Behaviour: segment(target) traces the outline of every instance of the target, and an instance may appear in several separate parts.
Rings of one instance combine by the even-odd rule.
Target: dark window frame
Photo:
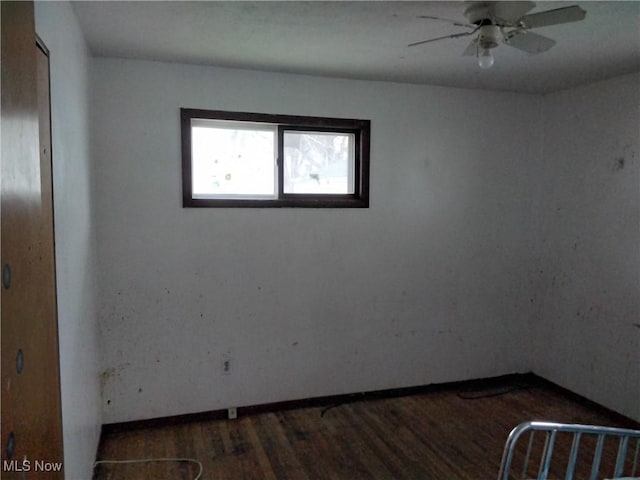
[[[370,120],[318,117],[268,114],[181,108],[181,134],[183,207],[241,207],[245,208],[260,207],[362,208],[369,208]],[[267,123],[277,127],[277,167],[278,185],[275,199],[212,199],[193,198],[192,191],[191,142],[191,119],[202,119],[260,123]],[[284,193],[283,177],[284,173],[282,158],[284,135],[285,131],[317,131],[353,134],[355,151],[354,194],[300,194]]]

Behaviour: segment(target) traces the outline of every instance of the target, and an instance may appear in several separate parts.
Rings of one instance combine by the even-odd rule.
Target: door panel
[[[2,478],[63,478],[62,471],[44,471],[48,469],[59,470],[62,460],[62,443],[54,256],[48,70],[48,57],[35,45],[33,2],[11,2],[1,1],[2,65],[1,230],[1,262],[5,275],[3,279],[1,302],[2,430]],[[42,106],[42,125],[38,114]]]

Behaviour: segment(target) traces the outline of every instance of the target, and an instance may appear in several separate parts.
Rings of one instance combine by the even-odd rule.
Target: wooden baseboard
[[[236,408],[238,416],[301,408],[322,407],[369,399],[388,398],[419,394],[443,390],[496,388],[503,386],[533,383],[536,377],[531,373],[512,374],[489,378],[415,386],[374,391],[300,399],[240,407]],[[101,427],[104,434],[200,421],[227,419],[227,409],[220,409],[172,416],[105,424]]]
[[[600,404],[570,390],[542,377],[532,374],[532,376],[539,385],[555,391],[577,403],[609,417],[615,422],[620,424],[620,427],[640,430],[640,423],[628,417],[606,407]]]
[[[583,397],[533,373],[511,374],[496,377],[407,387],[310,398],[268,403],[250,406],[238,407],[237,412],[238,416],[252,415],[262,413],[302,408],[321,407],[329,408],[346,403],[365,400],[399,397],[448,390],[457,390],[461,392],[476,392],[488,391],[487,395],[491,395],[495,392],[507,392],[515,389],[542,386],[556,391],[586,406],[612,417],[615,421],[628,428],[640,429],[640,424],[631,419]],[[194,422],[227,419],[227,409],[216,410],[148,419],[106,424],[102,425],[102,432],[108,434]]]

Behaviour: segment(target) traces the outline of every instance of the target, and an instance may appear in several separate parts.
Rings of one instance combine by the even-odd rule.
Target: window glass
[[[349,134],[326,132],[314,132],[284,131],[284,193],[291,194],[354,194],[354,134]]]
[[[258,126],[236,123],[232,125],[225,122],[199,120],[192,123],[192,184],[194,198],[252,198],[267,197],[274,198],[276,194],[275,142],[276,134],[275,128],[271,126]]]

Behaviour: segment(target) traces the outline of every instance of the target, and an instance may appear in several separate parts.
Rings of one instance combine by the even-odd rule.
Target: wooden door
[[[1,394],[2,478],[63,479],[63,462],[54,252],[48,57],[36,44],[33,3],[1,1],[2,118],[1,177],[1,262],[2,266],[1,309],[1,356],[2,378]]]

